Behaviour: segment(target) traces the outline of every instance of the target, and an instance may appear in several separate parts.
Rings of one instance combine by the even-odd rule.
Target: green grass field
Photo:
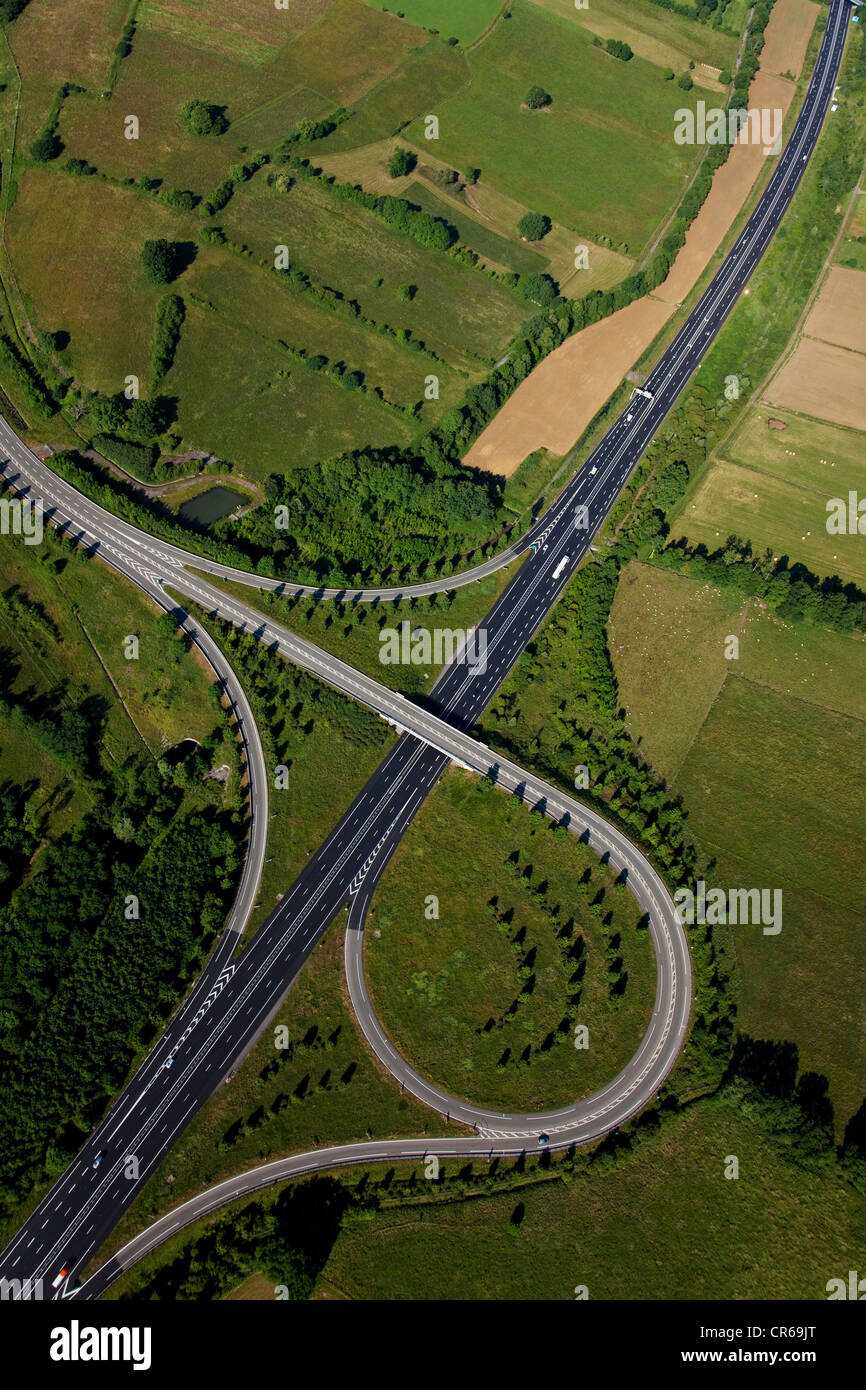
[[[509,20],[497,26],[487,40],[470,55],[473,82],[437,109],[441,126],[435,155],[460,169],[474,163],[507,194],[589,237],[603,233],[636,254],[682,191],[695,163],[695,152],[672,142],[674,111],[694,98],[664,81],[658,67],[637,57],[625,65],[593,45],[591,35],[526,0],[515,0]],[[539,84],[554,98],[547,111],[521,110],[529,86]],[[423,124],[415,121],[405,136],[421,150],[426,146]],[[480,124],[478,110],[488,113]]]
[[[436,30],[445,38],[453,36],[465,43],[472,43],[491,24],[502,7],[502,0],[399,0],[401,13],[412,23]],[[386,5],[383,0],[369,0],[379,8],[396,13],[393,0]]]
[[[454,769],[422,808],[397,849],[377,889],[365,936],[365,960],[372,1001],[384,1029],[398,1048],[426,1077],[477,1103],[528,1110],[563,1104],[588,1094],[615,1075],[635,1051],[649,1021],[655,992],[655,966],[648,934],[635,928],[641,912],[594,853],[567,835],[557,840],[547,821],[533,822],[525,806]],[[572,1003],[577,958],[565,960],[557,936],[569,920],[585,944],[585,973],[579,983],[579,1004]],[[605,952],[612,939],[627,980],[616,1010],[612,1012]],[[577,1022],[589,1027],[589,1049],[576,1050],[573,1035]],[[438,898],[438,920],[424,917],[429,894]],[[519,855],[519,870],[509,872],[508,858]],[[589,906],[601,891],[603,899],[594,912]],[[498,922],[487,906],[495,900]]]
[[[567,1182],[553,1180],[467,1201],[394,1207],[370,1223],[345,1226],[318,1281],[318,1298],[437,1300],[574,1300],[576,1285],[588,1285],[589,1299],[824,1299],[827,1280],[858,1266],[862,1244],[862,1198],[835,1177],[811,1177],[807,1184],[802,1170],[788,1163],[743,1114],[728,1106],[699,1103],[626,1160],[606,1171],[597,1166]],[[740,1159],[740,1179],[726,1182],[723,1175],[724,1156],[733,1153]],[[510,1223],[518,1203],[526,1209],[515,1232]]]
[[[783,929],[777,937],[764,936],[759,926],[733,928],[739,961],[740,1027],[753,1035],[797,1042],[803,1067],[827,1074],[841,1125],[862,1100],[866,1045],[857,1017],[866,983],[858,924],[866,904],[862,787],[866,712],[864,643],[826,630],[784,626],[753,603],[737,604],[681,576],[634,564],[627,569],[614,606],[610,641],[629,729],[685,802],[691,833],[717,862],[716,875],[729,886],[779,887],[783,892]],[[724,637],[733,631],[740,634],[740,659],[728,662],[722,657]],[[666,654],[649,683],[644,664],[652,649]]]
[[[621,576],[608,629],[609,646],[619,682],[621,704],[627,712],[629,729],[641,736],[642,751],[665,777],[674,777],[731,667],[724,655],[725,635],[739,632],[745,605],[742,600],[675,575],[632,563]],[[663,680],[659,679],[659,655],[663,653]]]
[[[815,491],[824,498],[835,495],[846,496],[848,489],[856,489],[862,482],[863,435],[855,430],[818,422],[760,403],[750,411],[724,445],[725,457],[733,463],[770,475],[796,487]],[[771,418],[785,423],[785,430],[770,429],[767,424]]]
[[[730,33],[710,27],[655,5],[649,0],[595,0],[585,9],[576,9],[572,0],[534,0],[540,5],[563,18],[579,24],[604,38],[612,37],[629,43],[637,55],[664,68],[669,67],[678,73],[687,69],[691,60],[719,68],[732,66],[738,45]],[[735,32],[739,33],[745,21],[745,11]]]
[[[18,626],[4,617],[1,630],[3,646],[12,652],[18,672],[9,689],[42,700],[60,687],[79,694],[98,693],[109,705],[105,739],[106,754],[118,761],[143,741],[154,755],[185,738],[200,740],[213,727],[213,711],[206,701],[207,686],[213,682],[213,673],[196,655],[176,663],[171,642],[155,624],[160,611],[98,560],[82,561],[47,528],[41,546],[28,547],[11,535],[0,538],[4,592],[14,587],[42,607],[59,635],[43,632],[44,652]],[[124,655],[126,636],[139,636],[139,659],[127,660]],[[42,553],[53,557],[50,565],[38,563]]]
[[[465,352],[487,358],[502,351],[526,315],[526,301],[446,256],[423,247],[384,224],[371,213],[338,200],[313,181],[298,182],[287,195],[270,188],[259,178],[240,189],[219,219],[233,239],[246,241],[256,257],[273,257],[275,244],[288,245],[290,259],[359,305],[362,313],[377,323],[410,328],[413,335],[448,361],[463,367],[473,365]],[[406,303],[397,297],[403,283],[417,286],[417,293]],[[431,366],[427,358],[415,355],[420,385]]]
[[[550,262],[543,254],[508,240],[487,228],[480,222],[463,213],[456,212],[452,205],[441,198],[428,186],[416,180],[410,184],[405,193],[406,198],[434,216],[441,218],[457,228],[461,242],[495,264],[519,273],[528,273],[547,270]]]
[[[202,247],[186,282],[190,290],[228,324],[240,326],[271,343],[302,349],[310,356],[324,355],[330,363],[340,362],[363,371],[366,385],[380,388],[386,400],[401,407],[423,401],[426,374],[436,371],[440,386],[439,402],[423,402],[422,417],[432,425],[444,409],[459,402],[466,385],[465,377],[443,363],[431,361],[429,357],[405,349],[395,338],[376,332],[363,323],[320,306],[310,298],[285,286],[271,269],[256,264],[249,258],[232,256],[215,247]],[[399,433],[402,422],[392,416],[393,428]],[[395,319],[402,306],[394,295]]]
[[[338,454],[363,440],[371,445],[408,441],[413,432],[406,423],[381,409],[370,397],[345,389],[323,373],[314,374],[247,329],[193,306],[188,312],[169,386],[179,397],[179,428],[188,447],[207,449],[237,464],[254,481]]]
[[[1,537],[2,593],[23,596],[45,617],[32,630],[19,621],[5,598],[0,607],[0,651],[2,655],[4,699],[25,701],[35,711],[72,705],[90,696],[103,700],[106,713],[101,754],[111,763],[118,763],[145,746],[154,757],[186,738],[200,741],[214,728],[214,712],[206,697],[214,676],[197,653],[175,662],[171,642],[156,625],[157,609],[97,560],[84,561],[47,528],[41,546],[28,547],[12,536]],[[4,725],[0,730],[0,780],[33,787],[34,803],[46,818],[47,833],[54,838],[74,825],[90,804],[87,791],[68,775],[68,770],[22,731]],[[232,804],[238,797],[241,772],[237,744],[228,732],[214,760],[229,767],[225,798]],[[125,642],[130,633],[139,637],[139,659],[125,659]]]
[[[846,491],[789,483],[780,478],[721,460],[715,462],[692,497],[672,525],[672,538],[687,537],[692,544],[703,542],[711,553],[723,546],[727,536],[732,533],[750,541],[756,550],[770,547],[774,554],[804,563],[819,576],[839,575],[862,585],[866,580],[866,556],[857,536],[828,534],[826,524],[828,519],[827,502],[832,497],[847,497]]]

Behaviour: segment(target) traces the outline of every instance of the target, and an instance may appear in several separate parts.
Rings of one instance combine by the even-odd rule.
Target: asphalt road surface
[[[195,1113],[230,1072],[274,1011],[323,932],[346,903],[371,889],[416,810],[441,774],[449,756],[412,735],[403,735],[242,955],[202,981],[77,1159],[37,1207],[0,1258],[0,1278],[44,1279],[47,1297],[61,1265],[75,1273],[89,1260]],[[742,292],[793,196],[818,136],[837,79],[850,11],[849,0],[833,0],[817,65],[801,114],[761,199],[720,270],[644,385],[653,398],[635,397],[532,534],[535,547],[481,625],[487,637],[486,668],[455,662],[445,669],[428,700],[429,708],[459,732],[471,729],[570,580],[624,484]],[[62,495],[62,507],[107,560],[158,599],[163,582],[184,584],[183,565],[202,561],[129,527],[59,483],[4,425],[0,437],[8,453],[7,476],[47,501]],[[619,1113],[633,1113],[634,1066],[643,1071],[646,1038],[635,1060],[598,1096],[597,1134],[615,1127]],[[440,1141],[450,1151],[469,1154],[499,1144],[501,1152],[520,1152],[523,1137]],[[641,1084],[647,1100],[663,1081],[670,1060],[664,1049],[654,1055]],[[371,1158],[370,1146],[392,1160],[414,1149],[412,1140],[390,1144],[345,1146],[345,1154]],[[659,973],[673,990],[677,972],[662,954]],[[83,1295],[97,1295],[109,1274],[89,1280]],[[551,1146],[573,1142],[565,1130],[551,1136]],[[318,1152],[314,1166],[357,1159],[334,1160]],[[678,996],[679,1018],[687,1019],[688,1000]],[[100,1146],[106,1153],[98,1169],[91,1165]],[[431,1141],[417,1141],[420,1152],[431,1149]]]

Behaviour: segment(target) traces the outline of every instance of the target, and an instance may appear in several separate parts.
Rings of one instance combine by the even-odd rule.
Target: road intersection
[[[231,959],[259,883],[267,818],[267,774],[255,720],[232,669],[196,618],[186,615],[183,626],[209,659],[233,707],[250,771],[250,841],[238,899],[211,960],[188,1000],[75,1160],[35,1209],[0,1258],[0,1277],[51,1281],[63,1265],[72,1275],[84,1268],[181,1132],[260,1034],[321,936],[348,903],[347,965],[353,1000],[366,1035],[386,1065],[423,1101],[476,1129],[469,1137],[347,1145],[295,1156],[230,1180],[171,1213],[99,1269],[75,1295],[95,1298],[126,1268],[167,1234],[223,1201],[284,1177],[344,1164],[438,1154],[521,1153],[543,1128],[555,1148],[599,1138],[645,1105],[667,1077],[687,1034],[692,987],[687,942],[669,894],[649,862],[616,828],[581,804],[484,748],[469,733],[572,578],[630,474],[739,298],[794,195],[817,139],[838,77],[851,0],[832,0],[823,42],[802,111],[765,190],[730,254],[635,398],[550,508],[515,546],[463,575],[393,590],[317,590],[234,570],[147,536],[77,493],[34,456],[2,420],[3,473],[13,489],[41,503],[50,519],[66,526],[167,611],[177,610],[167,588],[256,633],[283,655],[369,706],[404,732],[241,956]],[[657,956],[657,997],[651,1023],[636,1055],[606,1087],[579,1104],[540,1116],[502,1115],[464,1105],[424,1082],[392,1048],[369,1008],[360,961],[361,928],[372,893],[396,845],[450,759],[472,768],[545,811],[609,855],[648,917]],[[422,709],[228,596],[202,577],[202,572],[259,587],[365,601],[452,589],[515,560],[528,554],[483,622],[488,660],[484,669],[455,661],[444,669]],[[108,1155],[96,1171],[92,1159],[104,1149]],[[136,1158],[135,1177],[128,1176],[128,1156]]]

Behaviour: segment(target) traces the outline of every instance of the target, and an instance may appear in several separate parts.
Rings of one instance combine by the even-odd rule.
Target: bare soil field
[[[567,452],[673,312],[673,308],[650,296],[633,304],[567,340],[529,375],[471,448],[463,461],[468,465],[509,477],[529,454],[544,446],[557,455]]]
[[[691,290],[727,234],[767,160],[762,144],[748,141],[748,131],[744,131],[725,163],[716,173],[709,196],[687,234],[685,242],[666,280],[654,294],[672,304],[680,304]],[[781,110],[786,117],[795,91],[794,84],[784,79],[759,73],[753,82],[750,91],[750,107],[757,109]]]
[[[783,0],[775,7],[765,34],[766,41],[761,56],[761,72],[766,75],[784,76],[787,72],[798,78],[802,68],[811,35],[821,8],[814,0]]]
[[[804,414],[866,431],[866,356],[811,338],[804,338],[773,381],[765,394],[765,399],[772,404],[789,408]]]
[[[510,476],[526,456],[542,446],[561,454],[568,451],[697,280],[723,240],[761,171],[765,157],[761,145],[738,144],[716,175],[709,196],[664,284],[648,299],[635,304],[568,340],[530,374],[471,448],[464,460],[468,465]],[[750,89],[750,106],[788,111],[794,94],[794,84],[772,74],[781,70],[798,73],[820,8],[811,0],[778,0],[768,26],[762,66]]]
[[[830,271],[805,327],[805,335],[862,353],[866,352],[866,272],[835,266]]]

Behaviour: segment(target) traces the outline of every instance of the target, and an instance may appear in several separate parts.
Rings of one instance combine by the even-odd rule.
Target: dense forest
[[[107,1102],[115,1095],[138,1051],[145,1045],[201,966],[203,954],[223,923],[239,871],[243,832],[241,815],[223,810],[218,783],[201,781],[223,736],[215,711],[215,731],[186,757],[153,758],[144,750],[117,762],[99,757],[107,709],[95,696],[68,707],[58,689],[57,699],[29,706],[26,697],[0,704],[0,740],[7,722],[57,760],[88,806],[74,825],[49,843],[37,783],[0,785],[0,1103],[0,1202],[8,1211],[38,1183],[62,1170]],[[5,651],[0,657],[6,677],[14,672],[14,657]]]

